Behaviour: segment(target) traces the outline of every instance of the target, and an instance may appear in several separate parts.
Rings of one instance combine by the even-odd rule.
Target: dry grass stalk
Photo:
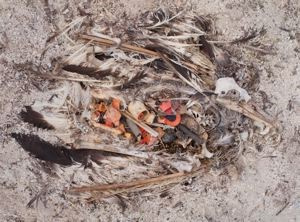
[[[228,109],[238,112],[246,116],[255,121],[256,121],[260,122],[264,124],[268,127],[271,128],[276,127],[274,123],[266,118],[264,115],[255,110],[248,104],[230,100],[222,98],[217,98],[216,101],[221,105],[222,105]]]

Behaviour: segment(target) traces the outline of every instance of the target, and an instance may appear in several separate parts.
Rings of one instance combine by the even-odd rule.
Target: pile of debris
[[[166,10],[160,10],[143,14],[138,22],[127,27],[112,28],[104,16],[76,36],[76,41],[69,38],[73,45],[72,53],[59,63],[51,75],[45,74],[39,76],[59,80],[59,87],[49,92],[50,97],[43,101],[37,101],[20,114],[24,121],[49,131],[59,138],[60,144],[53,144],[43,140],[39,136],[17,133],[11,134],[22,147],[39,159],[66,166],[79,163],[87,167],[93,167],[97,173],[92,181],[86,180],[79,186],[67,188],[72,192],[89,194],[89,200],[93,201],[119,194],[124,194],[154,187],[176,183],[214,167],[220,168],[235,162],[243,151],[240,144],[258,135],[266,136],[276,131],[275,123],[253,102],[248,92],[239,86],[246,86],[252,80],[249,76],[238,80],[219,71],[236,65],[230,58],[229,54],[214,44],[217,38],[211,18],[202,16],[197,16],[191,13],[172,13]],[[82,19],[70,24],[63,33],[56,37],[66,36],[76,26],[81,26]],[[243,40],[256,37],[248,36]]]

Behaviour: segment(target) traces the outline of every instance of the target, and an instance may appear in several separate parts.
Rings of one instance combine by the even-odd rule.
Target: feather
[[[196,16],[195,19],[196,19],[195,23],[197,27],[199,27],[204,31],[206,32],[211,30],[212,28],[212,21],[208,18],[207,18],[204,16]]]
[[[168,23],[173,20],[177,17],[181,15],[184,12],[182,11],[180,12],[170,18],[170,15],[168,10],[160,9],[158,11],[153,14],[153,21],[155,24],[149,27],[145,27],[148,29],[153,29],[162,28],[160,27]]]
[[[227,146],[233,143],[234,141],[234,136],[235,135],[231,134],[227,133],[229,134],[222,135],[220,138],[213,142],[213,147],[223,146]]]
[[[143,71],[141,72],[139,72],[131,78],[120,87],[122,89],[126,89],[131,87],[135,85],[139,81],[148,75]]]
[[[199,49],[201,49],[210,57],[208,58],[214,59],[215,57],[213,49],[213,46],[209,43],[207,41],[204,36],[200,36],[199,39],[199,43],[203,45],[199,47],[201,48]]]
[[[144,65],[148,66],[146,67],[151,67],[155,69],[155,71],[160,72],[161,72],[167,69],[166,65],[164,63],[161,59],[155,59],[155,60],[150,62]]]
[[[231,42],[233,44],[241,43],[245,43],[257,37],[257,36],[261,36],[265,34],[266,33],[266,29],[264,28],[259,29],[261,30],[254,29],[247,31],[244,32],[244,35],[236,39]]]
[[[90,77],[92,77],[98,80],[103,78],[104,77],[111,75],[111,71],[109,70],[100,70],[97,68],[90,67],[86,67],[78,65],[74,65],[70,64],[72,65],[67,65],[63,67],[63,70],[70,72],[77,73],[82,75],[86,75]]]
[[[44,116],[38,112],[34,111],[31,106],[25,106],[26,110],[27,111],[23,110],[21,111],[20,116],[23,121],[31,124],[39,128],[51,130],[56,128],[55,127],[45,120]]]
[[[101,52],[97,53],[95,53],[95,58],[96,58],[101,61],[104,61],[111,58],[113,57],[110,55],[106,55],[105,53]]]
[[[204,143],[205,142],[204,139],[200,138],[196,133],[192,131],[186,126],[182,124],[179,124],[178,127],[178,129],[182,132],[188,137],[195,141],[196,144],[197,142],[197,145],[200,145]]]
[[[162,59],[171,71],[172,71],[181,79],[196,90],[201,93],[203,92],[203,89],[201,88],[202,82],[202,80],[197,76],[191,72],[191,71],[184,67],[180,65],[175,63],[167,58],[166,56],[161,53],[158,53]]]
[[[76,162],[86,165],[89,159],[99,164],[108,159],[112,157],[123,158],[130,157],[130,155],[122,154],[109,151],[98,150],[90,149],[68,149],[67,147],[59,145],[54,145],[42,139],[38,136],[34,135],[29,135],[17,133],[12,133],[11,136],[16,139],[17,142],[21,145],[23,149],[30,153],[32,155],[41,160],[47,161],[65,166],[73,165]]]
[[[51,144],[43,140],[39,137],[35,135],[29,135],[16,133],[12,133],[11,136],[16,139],[16,140],[22,147],[25,150],[37,158],[43,160],[58,164],[68,166],[66,165],[71,165],[73,162],[70,156],[69,150],[62,146],[59,146]]]

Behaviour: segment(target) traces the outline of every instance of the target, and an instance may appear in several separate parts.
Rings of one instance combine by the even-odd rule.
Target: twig
[[[286,202],[283,206],[276,214],[276,216],[277,216],[284,211],[289,204],[291,202],[287,201]]]
[[[267,156],[263,156],[260,158],[276,158],[278,156],[274,155],[271,155]]]

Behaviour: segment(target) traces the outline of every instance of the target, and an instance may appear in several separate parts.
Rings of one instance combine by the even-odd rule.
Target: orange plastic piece
[[[151,136],[148,132],[141,128],[140,127],[141,134],[141,138],[142,138],[140,142],[141,144],[145,144],[150,145],[154,144],[157,139],[156,137]]]
[[[109,127],[113,127],[113,124],[111,120],[110,119],[106,119],[105,121],[105,125]]]
[[[101,103],[97,105],[96,109],[100,112],[106,112],[107,108],[107,106],[103,103]]]
[[[180,114],[176,114],[176,119],[173,121],[171,121],[165,118],[163,119],[163,123],[167,125],[175,127],[176,126],[180,124],[181,120],[181,115]]]
[[[151,135],[147,133],[142,136],[141,144],[149,144],[151,137]]]
[[[172,104],[170,100],[162,102],[160,106],[159,107],[161,110],[162,111],[168,114],[171,114],[172,112]]]
[[[105,119],[107,124],[108,123],[110,126],[110,122],[113,123],[114,126],[119,126],[120,124],[121,114],[118,110],[111,106],[109,106],[105,114]]]
[[[124,128],[124,124],[120,124],[118,128],[118,129],[124,133],[126,133],[125,126]]]
[[[114,109],[120,110],[120,100],[115,98],[113,98],[112,103],[112,105],[111,103],[112,107],[116,108]]]

